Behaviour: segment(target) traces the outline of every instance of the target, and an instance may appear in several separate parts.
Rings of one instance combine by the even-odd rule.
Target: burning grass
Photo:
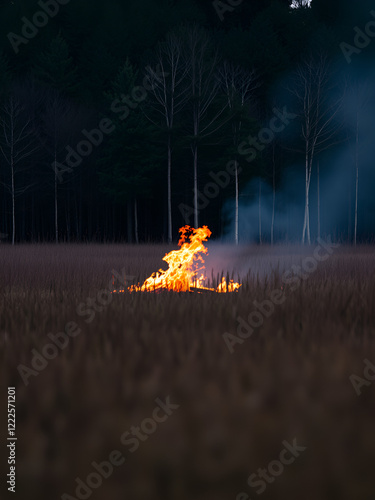
[[[364,357],[375,363],[375,262],[374,247],[340,248],[295,290],[257,330],[230,354],[221,334],[236,331],[238,316],[247,317],[254,300],[261,301],[282,285],[281,273],[293,263],[298,263],[314,249],[294,247],[267,248],[263,247],[230,248],[211,245],[206,261],[207,272],[240,274],[243,285],[237,294],[114,294],[108,306],[101,306],[97,299],[99,291],[108,288],[113,269],[135,277],[134,282],[142,281],[159,267],[160,257],[172,249],[165,246],[85,245],[39,246],[0,247],[0,321],[1,399],[5,402],[7,385],[17,387],[17,498],[49,500],[68,493],[75,498],[76,476],[84,480],[93,469],[90,463],[105,461],[114,448],[122,451],[127,461],[93,494],[92,498],[126,498],[148,500],[234,500],[241,490],[254,499],[257,493],[247,485],[247,477],[279,456],[282,441],[295,438],[308,449],[261,495],[266,499],[302,498],[308,500],[368,500],[374,493],[373,465],[375,456],[375,382],[365,387],[358,398],[348,378],[353,373],[362,375]],[[61,332],[68,321],[76,322],[82,332],[25,387],[16,369],[19,363],[30,365],[32,348],[41,350],[48,339],[46,334]],[[154,399],[168,396],[181,407],[130,455],[120,441],[122,433],[153,413]],[[76,314],[80,303],[94,310],[94,317]],[[0,425],[6,429],[5,410],[0,415]],[[8,470],[2,461],[2,478]]]
[[[180,235],[179,250],[173,250],[167,253],[162,259],[168,264],[167,270],[160,269],[145,280],[143,284],[132,285],[127,289],[131,292],[154,292],[164,290],[176,292],[196,292],[200,293],[205,292],[230,293],[238,290],[241,285],[228,278],[223,277],[217,285],[213,287],[207,286],[207,277],[205,274],[204,256],[209,251],[204,244],[212,234],[207,226],[195,229],[187,225],[179,229]]]

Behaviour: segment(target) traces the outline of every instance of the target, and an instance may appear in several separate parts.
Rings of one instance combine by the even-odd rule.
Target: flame
[[[169,268],[165,271],[161,269],[153,274],[141,285],[134,285],[128,288],[129,292],[138,291],[149,291],[166,290],[180,292],[186,292],[192,289],[211,291],[222,293],[232,292],[239,289],[241,285],[230,280],[228,283],[224,277],[216,289],[205,287],[204,262],[203,255],[208,253],[207,248],[203,244],[212,234],[207,226],[195,229],[187,225],[179,229],[181,235],[179,242],[180,249],[171,251],[164,256],[163,260],[168,263]]]

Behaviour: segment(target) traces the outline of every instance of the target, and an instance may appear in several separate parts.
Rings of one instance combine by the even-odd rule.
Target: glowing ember
[[[186,226],[179,230],[181,235],[179,243],[180,249],[172,251],[165,255],[163,259],[169,266],[166,271],[161,269],[153,274],[141,285],[134,285],[128,288],[129,292],[138,291],[149,291],[166,290],[180,292],[186,292],[194,290],[201,291],[211,291],[221,293],[232,292],[238,290],[241,285],[230,280],[228,284],[224,277],[217,288],[210,288],[203,286],[206,279],[203,272],[205,268],[204,263],[203,254],[207,254],[207,249],[203,244],[212,234],[206,225],[197,229]]]

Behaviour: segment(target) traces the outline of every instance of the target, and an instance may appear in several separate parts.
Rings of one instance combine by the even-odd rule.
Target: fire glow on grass
[[[180,249],[171,251],[164,256],[163,260],[168,263],[169,267],[166,271],[161,269],[150,276],[143,284],[134,285],[128,288],[128,291],[133,292],[155,291],[164,290],[179,292],[200,291],[210,291],[220,293],[225,293],[237,291],[241,285],[230,280],[228,284],[224,276],[221,282],[216,288],[205,287],[204,284],[206,278],[203,272],[205,268],[204,263],[203,254],[207,254],[208,250],[203,244],[212,234],[207,226],[195,229],[187,225],[179,229],[181,236],[179,242]],[[120,291],[113,290],[115,293]]]

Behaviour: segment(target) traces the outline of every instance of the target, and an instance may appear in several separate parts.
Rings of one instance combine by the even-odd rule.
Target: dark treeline
[[[373,105],[371,68],[375,50],[375,14],[370,1],[313,0],[309,6],[286,0],[245,0],[235,8],[223,2],[183,0],[71,1],[61,5],[53,1],[1,0],[0,5],[0,235],[1,241],[176,241],[181,225],[208,225],[216,237],[224,236],[237,243],[251,238],[245,223],[249,216],[244,207],[257,205],[258,215],[255,241],[282,241],[295,236],[307,243],[328,232],[346,241],[368,240],[374,232],[374,202],[361,195],[361,187],[374,182],[362,160],[372,156],[367,140],[365,115]],[[332,184],[332,165],[347,151],[351,152],[346,159],[349,184],[340,190],[340,215],[330,219],[328,198],[342,181],[339,169]],[[292,177],[302,201],[279,216],[286,198],[285,182]],[[264,191],[270,192],[271,206],[270,219],[266,214]],[[368,26],[368,34],[354,30]]]

